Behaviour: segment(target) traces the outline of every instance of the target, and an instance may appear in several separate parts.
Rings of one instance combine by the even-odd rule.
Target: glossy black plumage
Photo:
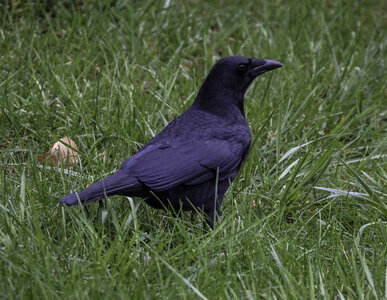
[[[216,211],[220,208],[225,193],[241,167],[249,150],[251,139],[250,130],[244,114],[243,105],[244,95],[248,87],[255,77],[266,72],[282,66],[277,61],[252,59],[238,56],[222,58],[211,70],[204,82],[193,104],[181,115],[174,120],[137,153],[123,162],[121,168],[113,175],[97,182],[78,193],[70,194],[62,198],[61,202],[70,205],[91,202],[115,195],[122,195],[145,198],[147,203],[156,208],[171,207],[177,212],[181,207],[186,210],[197,209],[204,211],[209,216],[208,225],[213,228]]]

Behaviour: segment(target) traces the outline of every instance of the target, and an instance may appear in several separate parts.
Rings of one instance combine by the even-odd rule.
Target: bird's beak
[[[278,62],[273,60],[257,59],[252,59],[252,66],[253,66],[250,72],[251,77],[255,77],[269,71],[273,70],[277,68],[282,67],[282,64]]]

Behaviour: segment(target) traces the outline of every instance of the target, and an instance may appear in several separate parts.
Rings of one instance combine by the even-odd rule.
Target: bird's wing
[[[214,138],[206,141],[179,142],[169,143],[149,144],[122,164],[122,169],[130,175],[136,177],[147,186],[154,191],[162,191],[167,190],[181,184],[193,185],[202,183],[215,177],[218,167],[220,180],[235,176],[239,169],[243,157],[249,146],[234,140],[223,140]]]

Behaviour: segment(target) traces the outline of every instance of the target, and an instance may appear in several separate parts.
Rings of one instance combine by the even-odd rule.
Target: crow
[[[250,129],[244,113],[244,96],[248,87],[257,76],[282,66],[279,62],[271,60],[248,58],[240,56],[229,56],[221,59],[213,66],[201,87],[192,105],[182,114],[170,123],[146,145],[135,154],[123,162],[120,169],[114,174],[95,183],[78,193],[72,193],[62,198],[60,202],[70,205],[84,204],[103,199],[110,196],[119,195],[144,198],[145,202],[156,209],[172,209],[173,214],[180,213],[180,209],[187,210],[203,211],[206,215],[206,222],[213,230],[216,213],[221,206],[224,195],[243,164],[249,151],[251,140]]]

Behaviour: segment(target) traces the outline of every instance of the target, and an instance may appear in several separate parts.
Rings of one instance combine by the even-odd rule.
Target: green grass
[[[223,1],[213,4],[203,1],[169,1],[130,1],[14,1],[0,5],[0,298],[130,298],[237,299],[241,298],[308,299],[387,299],[387,293],[387,103],[386,6],[383,0],[348,1]],[[71,191],[78,190],[118,168],[121,161],[133,154],[167,123],[189,107],[209,69],[221,57],[229,55],[274,59],[285,64],[282,68],[261,76],[250,88],[246,96],[245,107],[254,142],[246,163],[227,194],[214,232],[202,232],[200,216],[184,215],[183,219],[176,219],[166,212],[154,210],[138,199],[116,197],[105,200],[105,208],[99,209],[97,204],[71,208],[57,204],[60,198]],[[81,159],[70,174],[40,165],[37,158],[63,136],[70,136],[79,147]]]

